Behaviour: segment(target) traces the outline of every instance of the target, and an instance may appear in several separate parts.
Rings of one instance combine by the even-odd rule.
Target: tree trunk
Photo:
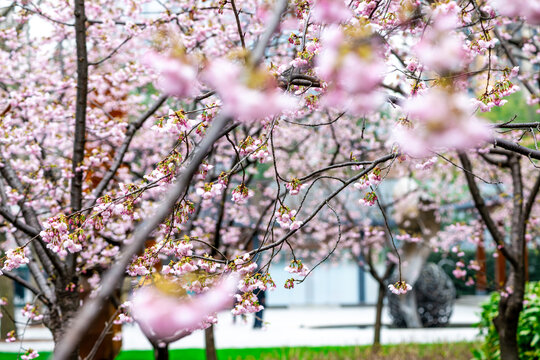
[[[374,335],[373,348],[380,348],[380,338],[382,322],[382,317],[383,303],[386,291],[385,283],[380,283],[379,286],[377,301],[376,308],[376,316],[374,330]]]
[[[217,360],[217,353],[215,345],[214,330],[214,326],[212,325],[206,329],[205,330],[205,346],[206,360]]]
[[[161,346],[155,344],[151,344],[153,345],[154,353],[154,359],[157,360],[169,360],[169,352],[168,348],[169,344],[165,344]]]
[[[499,305],[499,312],[493,321],[499,335],[500,348],[501,352],[501,359],[508,360],[519,360],[519,351],[517,339],[517,332],[520,313],[522,309],[525,289],[525,279],[523,266],[520,266],[517,270],[511,269],[511,273],[507,285],[513,292],[506,297],[502,296]]]
[[[49,328],[52,333],[56,350],[57,345],[64,340],[66,331],[70,328],[71,323],[79,308],[80,301],[77,284],[73,285],[73,290],[71,291],[70,286],[74,283],[67,283],[59,279],[55,287],[57,300],[56,306],[52,309],[44,320],[45,325]],[[78,346],[68,358],[70,360],[79,360],[79,348]]]

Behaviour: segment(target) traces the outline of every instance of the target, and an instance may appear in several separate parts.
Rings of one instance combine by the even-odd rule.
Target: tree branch
[[[72,211],[75,212],[81,209],[82,204],[83,171],[81,167],[84,161],[85,149],[86,122],[88,83],[88,65],[86,35],[86,25],[85,4],[85,0],[75,0],[75,21],[76,43],[77,65],[77,85],[76,102],[75,129],[72,160],[72,169],[73,177],[71,181],[70,199]]]
[[[26,288],[36,295],[38,296],[38,297],[45,305],[50,306],[50,299],[47,298],[38,288],[34,287],[31,283],[17,275],[11,272],[7,271],[3,271],[3,275],[4,275],[8,278],[18,283],[22,286]]]
[[[322,201],[304,221],[302,225],[297,229],[290,231],[277,241],[249,252],[250,256],[266,250],[271,249],[282,244],[299,230],[306,226],[319,212],[326,204],[326,203],[332,199],[336,196],[348,186],[373,170],[378,164],[383,163],[396,157],[396,154],[388,154],[378,159],[373,161],[371,165],[356,175],[343,182],[342,186],[337,189]]]
[[[534,205],[536,203],[535,200],[539,192],[540,188],[540,173],[539,173],[533,186],[530,192],[524,208],[524,214],[523,218],[525,223],[527,222],[530,217],[531,212]]]
[[[472,166],[468,156],[464,153],[459,153],[458,156],[462,165],[465,170],[464,173],[474,204],[492,237],[496,244],[501,246],[501,251],[506,258],[514,265],[517,263],[513,255],[510,254],[508,249],[505,247],[504,238],[498,229],[489,212],[482,196],[472,174]]]
[[[156,102],[153,106],[138,119],[130,124],[127,129],[123,143],[117,151],[112,165],[105,175],[94,190],[92,194],[92,199],[85,206],[85,208],[93,207],[97,200],[101,196],[116,173],[121,164],[133,138],[137,131],[141,128],[145,121],[153,115],[167,99],[167,96],[163,95]]]
[[[513,205],[511,217],[511,233],[510,235],[514,253],[517,259],[519,259],[516,264],[511,264],[517,269],[517,265],[524,266],[523,261],[525,251],[524,246],[525,246],[524,235],[526,224],[523,215],[524,214],[523,207],[523,180],[521,171],[520,159],[516,154],[509,158],[512,181],[513,193],[513,197],[512,199]]]
[[[500,138],[494,138],[492,141],[494,145],[511,151],[515,153],[519,154],[535,159],[540,160],[540,151],[531,149],[510,141]]]
[[[0,215],[3,217],[16,228],[21,231],[27,235],[31,237],[35,237],[39,235],[40,230],[34,228],[21,221],[4,206],[0,206]]]
[[[63,341],[59,343],[56,349],[54,359],[59,360],[67,359],[72,352],[76,348],[101,307],[114,291],[125,274],[125,270],[132,260],[132,257],[140,251],[151,232],[161,223],[165,220],[179,198],[184,194],[190,183],[192,178],[209,151],[220,136],[222,131],[231,119],[220,115],[212,124],[205,137],[196,150],[192,154],[192,159],[180,175],[177,181],[167,193],[152,217],[146,220],[137,228],[129,245],[127,245],[121,256],[107,272],[102,279],[101,287],[96,296],[88,301],[80,310],[74,320]]]

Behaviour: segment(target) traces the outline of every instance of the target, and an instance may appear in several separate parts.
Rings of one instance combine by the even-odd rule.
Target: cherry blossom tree
[[[293,288],[326,260],[351,254],[381,254],[378,242],[357,242],[362,221],[374,207],[385,213],[377,192],[385,180],[422,172],[416,178],[433,183],[435,203],[444,204],[452,195],[439,190],[465,183],[481,220],[511,266],[496,322],[503,359],[518,359],[516,332],[524,294],[526,244],[538,234],[539,151],[536,143],[537,115],[522,114],[489,122],[481,114],[503,108],[512,93],[525,97],[531,114],[539,114],[539,8],[534,0],[520,2],[482,1],[357,0],[275,1],[250,0],[190,1],[3,1],[0,58],[6,70],[0,74],[0,133],[0,213],[8,241],[2,242],[1,272],[36,295],[24,309],[24,316],[49,328],[55,341],[55,359],[78,359],[81,341],[108,300],[113,302],[115,310],[101,333],[105,334],[113,323],[136,321],[155,347],[157,358],[167,358],[167,344],[202,328],[206,331],[208,358],[215,358],[212,329],[218,311],[231,307],[234,315],[260,311],[256,293],[278,286]],[[401,234],[384,255],[395,258],[384,279],[396,265],[399,280],[388,289],[401,294],[412,288],[403,275],[397,244],[415,236]],[[499,209],[488,208],[477,182],[488,174],[500,184]],[[277,256],[290,260],[286,284],[275,284],[268,269]],[[126,276],[138,281],[128,300],[117,297]],[[24,280],[13,271],[22,265],[29,268],[33,281]],[[104,339],[101,335],[89,353],[80,354],[91,359]],[[163,309],[175,309],[177,316],[167,320]],[[453,229],[470,235],[463,224],[453,224]],[[35,351],[27,349],[26,358],[36,357]],[[462,171],[460,180],[448,176]],[[444,167],[432,159],[443,158]]]

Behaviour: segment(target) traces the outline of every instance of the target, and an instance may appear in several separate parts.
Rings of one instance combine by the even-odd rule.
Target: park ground
[[[383,315],[383,326],[381,336],[383,347],[380,354],[372,354],[370,345],[373,340],[373,323],[375,315],[375,306],[327,307],[295,307],[267,309],[264,314],[265,327],[259,331],[252,328],[253,317],[237,318],[234,322],[232,315],[227,312],[219,314],[219,323],[215,328],[216,345],[221,351],[221,359],[331,359],[436,359],[441,358],[470,359],[470,349],[476,346],[478,330],[472,326],[479,318],[479,305],[487,297],[467,296],[456,300],[449,327],[422,329],[399,329],[390,327],[391,321],[385,308]],[[21,348],[32,348],[44,353],[53,350],[52,340],[47,329],[39,325],[18,329],[25,332],[25,343],[0,343],[0,354],[2,359],[16,358],[5,353],[18,353]],[[123,332],[122,354],[117,358],[123,360],[151,358],[151,354],[143,351],[150,350],[151,346],[135,324],[124,325]],[[204,359],[204,334],[201,330],[190,336],[171,344],[170,348],[176,351],[171,352],[171,359]]]

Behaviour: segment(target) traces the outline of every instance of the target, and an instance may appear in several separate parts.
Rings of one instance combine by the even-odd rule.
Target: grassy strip
[[[371,346],[351,346],[339,347],[335,346],[323,347],[262,348],[232,349],[218,349],[218,360],[339,360],[354,360],[358,359],[373,360],[444,360],[448,359],[459,360],[469,360],[471,356],[471,350],[479,346],[475,343],[460,342],[459,343],[425,344],[411,344],[383,345],[378,352],[374,352]],[[204,349],[177,349],[170,351],[170,360],[205,360]],[[127,350],[120,353],[115,360],[153,360],[152,351],[145,351]],[[14,353],[0,353],[0,360],[16,360],[18,355]],[[38,359],[46,359],[50,353],[43,352]]]

